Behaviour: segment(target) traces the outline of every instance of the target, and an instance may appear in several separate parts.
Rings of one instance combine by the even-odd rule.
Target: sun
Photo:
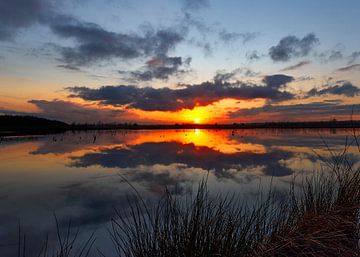
[[[195,118],[194,121],[194,123],[199,124],[200,123],[200,119],[199,118]]]

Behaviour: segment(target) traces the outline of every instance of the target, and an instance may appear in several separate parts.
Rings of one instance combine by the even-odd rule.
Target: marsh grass
[[[254,256],[360,256],[358,249],[358,216],[360,204],[360,171],[349,161],[347,152],[349,145],[347,141],[344,150],[340,153],[335,153],[333,149],[325,144],[330,154],[330,159],[319,158],[323,159],[326,169],[303,178],[300,183],[295,183],[295,179],[285,194],[279,194],[275,187],[271,187],[270,191],[265,194],[261,193],[255,203],[251,205],[245,201],[241,201],[234,196],[220,195],[212,196],[207,188],[206,179],[200,182],[197,192],[189,202],[166,191],[165,196],[154,205],[148,205],[132,185],[136,200],[130,202],[130,211],[126,212],[117,211],[117,217],[113,219],[110,233],[116,249],[119,256],[134,257],[184,257],[221,256],[225,257]]]

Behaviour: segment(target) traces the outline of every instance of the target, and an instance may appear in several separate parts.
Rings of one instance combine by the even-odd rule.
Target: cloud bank
[[[197,106],[205,106],[225,98],[230,98],[242,100],[259,98],[268,99],[274,101],[281,101],[291,99],[295,96],[291,93],[284,90],[286,84],[294,80],[294,77],[278,74],[264,77],[263,84],[259,85],[246,84],[238,81],[233,83],[225,82],[205,82],[200,84],[188,85],[184,85],[184,88],[172,89],[167,87],[163,88],[142,87],[142,88],[129,85],[109,86],[103,86],[96,89],[85,87],[71,87],[65,88],[72,93],[69,97],[78,97],[87,101],[97,101],[105,105],[122,106],[139,109],[147,111],[176,111],[182,109],[191,109]]]

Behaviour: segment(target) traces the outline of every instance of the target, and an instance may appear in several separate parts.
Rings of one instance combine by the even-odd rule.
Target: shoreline
[[[0,131],[0,138],[18,137],[23,136],[36,136],[57,134],[61,134],[67,132],[83,132],[106,131],[134,131],[169,130],[191,130],[195,129],[212,130],[230,130],[234,131],[239,130],[297,130],[305,130],[303,129],[312,130],[337,130],[342,129],[349,130],[353,129],[357,130],[360,129],[360,126],[354,127],[347,127],[343,126],[335,127],[240,127],[204,127],[206,126],[200,127],[195,126],[193,127],[149,127],[127,128],[99,128],[77,129],[51,130],[33,130],[11,131]]]

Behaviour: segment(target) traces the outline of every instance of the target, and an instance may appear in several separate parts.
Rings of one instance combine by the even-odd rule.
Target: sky
[[[33,115],[72,123],[95,122],[180,123],[224,123],[282,121],[345,120],[360,118],[360,0],[340,1],[336,0],[300,1],[272,0],[91,0],[0,0],[0,114]]]

